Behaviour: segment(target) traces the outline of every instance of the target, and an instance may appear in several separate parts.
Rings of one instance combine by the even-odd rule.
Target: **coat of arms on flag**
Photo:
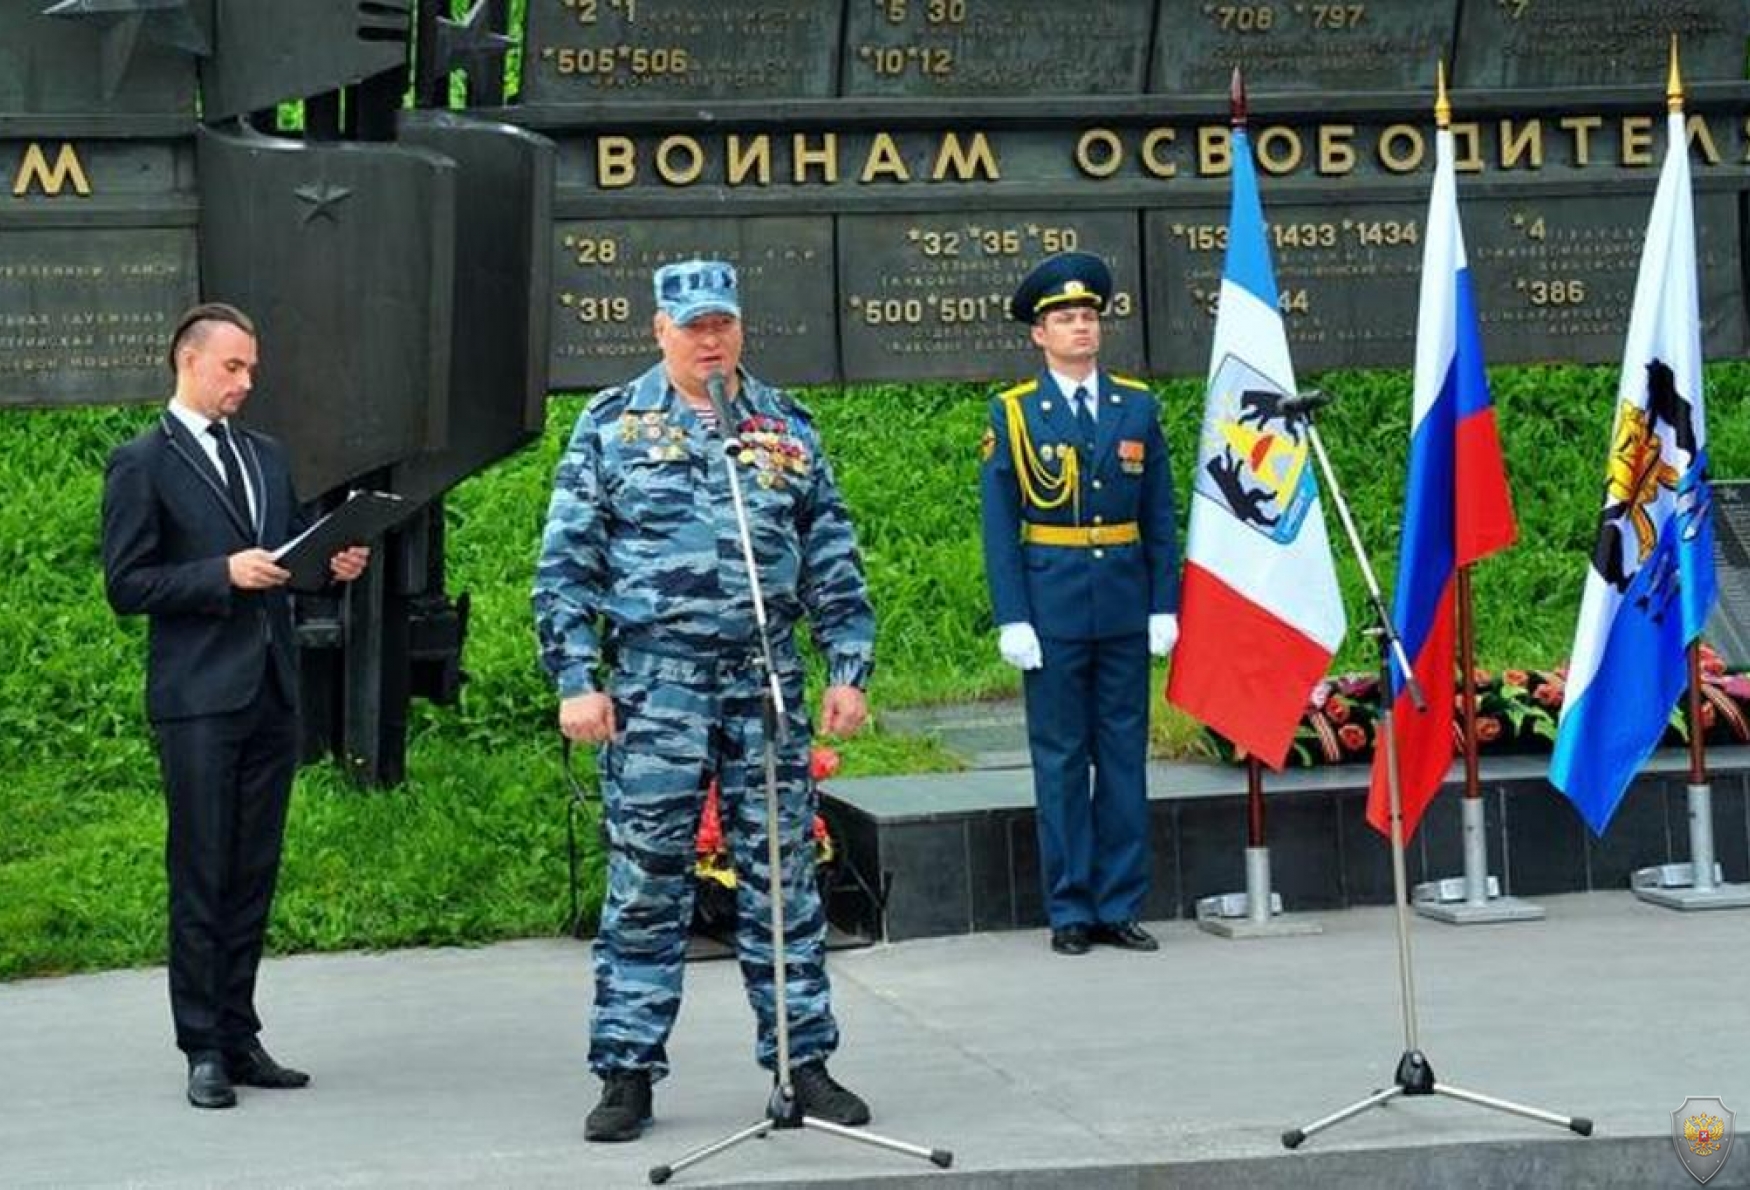
[[[1228,356],[1220,363],[1211,381],[1195,482],[1197,492],[1223,505],[1243,524],[1278,543],[1292,542],[1319,495],[1309,467],[1304,427],[1297,420],[1282,416],[1279,407],[1283,396],[1264,376],[1236,357]]]

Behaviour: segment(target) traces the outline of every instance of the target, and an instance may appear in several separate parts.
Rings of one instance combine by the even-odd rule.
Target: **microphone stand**
[[[788,739],[785,699],[776,667],[760,575],[753,549],[751,531],[738,470],[741,447],[724,394],[724,378],[714,371],[707,379],[707,391],[718,422],[742,557],[748,576],[763,672],[762,741],[770,919],[774,956],[775,1040],[776,1080],[762,1119],[720,1139],[693,1150],[673,1162],[652,1167],[647,1175],[651,1184],[664,1184],[676,1173],[749,1140],[763,1138],[775,1130],[813,1129],[849,1140],[927,1160],[944,1170],[953,1164],[950,1150],[931,1149],[804,1114],[792,1088],[787,993],[787,946],[777,788],[777,747]]]
[[[1318,393],[1316,399],[1308,398],[1283,406],[1303,419],[1311,447],[1366,584],[1374,623],[1366,632],[1377,642],[1380,658],[1380,711],[1376,745],[1385,749],[1400,990],[1405,1047],[1393,1077],[1393,1084],[1322,1118],[1281,1134],[1282,1145],[1295,1150],[1306,1138],[1400,1096],[1442,1095],[1475,1105],[1566,1128],[1584,1137],[1592,1133],[1591,1119],[1564,1116],[1439,1082],[1425,1054],[1420,1050],[1411,957],[1399,772],[1393,713],[1391,666],[1395,659],[1417,711],[1427,711],[1427,707],[1313,419],[1312,410],[1330,399]],[[1450,715],[1450,708],[1437,708],[1435,713]]]

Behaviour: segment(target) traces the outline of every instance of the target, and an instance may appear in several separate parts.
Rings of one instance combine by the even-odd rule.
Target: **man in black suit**
[[[198,1108],[225,1108],[236,1103],[234,1085],[285,1088],[306,1086],[309,1076],[280,1065],[261,1047],[253,994],[278,868],[291,784],[298,758],[297,671],[288,577],[269,553],[304,527],[281,444],[233,421],[249,395],[258,358],[255,327],[243,312],[219,302],[195,306],[180,319],[169,348],[176,390],[156,425],[111,454],[103,497],[103,557],[108,600],[118,615],[145,614],[149,618],[146,702],[160,760],[168,810],[169,986],[177,1043],[189,1059],[188,1100]],[[335,554],[330,565],[334,579],[347,582],[363,572],[369,551],[356,547]]]

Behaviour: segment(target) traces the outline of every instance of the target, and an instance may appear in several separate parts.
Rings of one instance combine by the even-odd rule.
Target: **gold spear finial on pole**
[[[1445,130],[1450,127],[1451,117],[1451,106],[1447,92],[1443,58],[1437,61],[1437,94],[1435,106],[1435,118],[1438,129]]]
[[[1671,36],[1669,70],[1667,89],[1667,104],[1669,112],[1676,113],[1683,111],[1683,90],[1679,67],[1678,40],[1677,34],[1673,32]]]

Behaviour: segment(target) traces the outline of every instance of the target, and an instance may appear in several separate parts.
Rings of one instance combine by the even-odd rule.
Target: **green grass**
[[[454,709],[415,704],[406,783],[393,791],[357,792],[326,764],[299,775],[270,943],[278,951],[463,943],[558,931],[566,917],[565,795],[550,694],[537,665],[527,595],[553,467],[582,399],[557,397],[539,441],[461,485],[446,502],[451,589],[474,603],[462,700]],[[138,409],[8,413],[0,419],[0,568],[7,576],[0,608],[0,978],[162,961],[163,938],[162,801],[142,708],[143,625],[113,618],[102,598],[97,537],[102,465],[110,449],[157,415]],[[858,526],[879,619],[878,668],[871,695],[878,730],[841,744],[846,776],[952,768],[954,760],[930,743],[879,731],[885,708],[1015,693],[1017,676],[997,660],[979,550],[976,463],[987,395],[981,386],[868,386],[807,392]],[[1613,368],[1515,368],[1493,374],[1521,531],[1521,543],[1477,572],[1479,646],[1483,665],[1549,666],[1567,655],[1593,530],[1615,384]],[[1343,398],[1320,425],[1385,579],[1393,574],[1410,383],[1403,373],[1333,373],[1318,380]],[[1709,422],[1716,478],[1750,477],[1750,364],[1711,366]],[[1188,483],[1202,396],[1198,381],[1160,385],[1181,496]],[[1175,755],[1197,750],[1197,728],[1155,702],[1155,746]],[[1350,608],[1360,606],[1356,567],[1339,545],[1339,567]],[[599,903],[599,861],[585,862],[583,900],[590,911]],[[1336,667],[1369,668],[1368,648],[1352,636]]]

